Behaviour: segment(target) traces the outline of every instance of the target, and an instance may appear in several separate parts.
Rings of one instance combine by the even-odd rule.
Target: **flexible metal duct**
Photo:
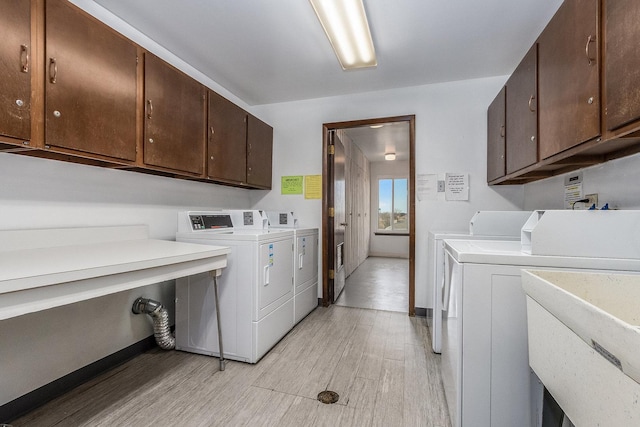
[[[132,307],[133,314],[138,314],[145,313],[151,316],[153,320],[154,330],[154,336],[159,347],[165,350],[170,350],[175,348],[175,336],[171,333],[170,328],[167,310],[163,307],[161,303],[153,300],[139,297],[134,303]]]

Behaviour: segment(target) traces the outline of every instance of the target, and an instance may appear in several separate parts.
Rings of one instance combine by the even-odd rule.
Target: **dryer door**
[[[256,320],[259,320],[279,307],[285,302],[293,297],[293,238],[260,244],[259,251],[258,280],[256,281],[257,308],[258,311]]]

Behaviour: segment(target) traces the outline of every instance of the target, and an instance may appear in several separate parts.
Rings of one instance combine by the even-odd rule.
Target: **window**
[[[380,231],[389,231],[408,232],[408,178],[385,178],[378,181],[379,194],[378,195],[378,225],[377,229]]]

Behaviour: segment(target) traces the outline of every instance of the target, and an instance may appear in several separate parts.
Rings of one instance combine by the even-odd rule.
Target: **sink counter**
[[[522,274],[522,285],[527,296],[529,359],[532,368],[575,425],[600,425],[635,426],[640,425],[640,327],[640,275],[524,270]]]

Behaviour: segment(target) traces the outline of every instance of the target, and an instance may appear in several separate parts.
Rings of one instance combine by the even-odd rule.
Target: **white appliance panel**
[[[318,265],[317,248],[318,242],[317,235],[312,235],[296,236],[296,269],[295,273],[296,279],[295,281],[296,287],[303,285],[307,282],[314,279],[317,280],[318,270]]]
[[[294,298],[294,323],[297,324],[318,306],[318,298],[317,281],[310,283],[306,289],[296,290],[296,294]]]
[[[299,322],[318,306],[317,292],[318,280],[318,229],[295,229],[296,243],[294,261],[294,280],[295,284],[294,309],[294,325]]]
[[[258,310],[253,321],[262,319],[265,315],[271,312],[278,307],[285,301],[292,298],[293,294],[293,276],[292,241],[289,239],[279,241],[264,243],[259,246],[259,255],[257,289]]]

